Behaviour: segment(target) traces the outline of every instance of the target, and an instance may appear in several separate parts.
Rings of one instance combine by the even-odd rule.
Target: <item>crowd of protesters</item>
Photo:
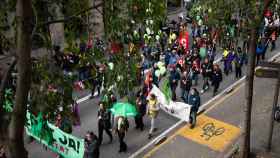
[[[194,128],[196,123],[196,116],[201,103],[200,95],[212,89],[213,96],[217,95],[220,85],[224,78],[234,71],[236,79],[242,78],[242,67],[248,63],[249,37],[243,40],[242,47],[233,39],[238,37],[238,33],[232,33],[237,31],[239,26],[235,19],[232,19],[232,27],[234,31],[225,30],[229,40],[224,43],[219,36],[219,31],[204,25],[205,17],[197,17],[189,26],[181,15],[176,23],[174,20],[169,27],[162,28],[163,36],[158,40],[156,45],[151,46],[147,43],[143,43],[141,70],[142,88],[137,94],[135,103],[138,113],[135,117],[135,128],[143,132],[145,126],[143,122],[143,117],[148,116],[151,121],[147,139],[151,139],[157,129],[157,119],[159,112],[159,103],[155,94],[150,94],[152,87],[156,86],[160,87],[160,81],[164,78],[168,79],[173,101],[182,101],[191,106],[190,122],[191,128]],[[127,118],[121,116],[114,119],[107,106],[100,100],[98,113],[97,117],[98,121],[98,134],[91,132],[87,132],[85,140],[85,157],[89,158],[93,157],[95,158],[99,157],[99,149],[103,141],[103,132],[105,131],[112,143],[113,139],[113,131],[118,136],[119,146],[119,152],[124,152],[128,149],[125,141],[125,137],[129,127],[129,122]],[[267,49],[271,44],[271,52],[276,48],[276,41],[280,32],[279,14],[267,13],[263,27],[260,31],[256,51],[257,65],[260,60],[265,59]],[[80,67],[77,73],[79,77],[78,86],[85,80],[89,80],[92,84],[92,98],[94,98],[96,89],[99,96],[102,90],[102,86],[105,82],[104,73],[106,66],[85,64],[84,66]],[[57,65],[63,69],[66,74],[71,71],[78,65],[82,57],[71,53],[64,53],[58,52],[59,48],[55,48],[56,52],[54,59]],[[55,125],[67,133],[72,133],[72,128],[70,120],[58,114],[56,118]],[[72,109],[75,127],[81,125],[78,103],[73,99]],[[218,50],[218,46],[222,46],[222,54],[223,70],[215,61]],[[92,49],[92,39],[87,44],[82,42],[79,46],[79,50],[84,53],[88,49]],[[113,93],[109,97],[110,106],[117,102],[117,98]],[[103,49],[104,43],[100,40],[96,40],[96,44]],[[163,67],[168,70],[161,74],[156,72]],[[2,145],[0,151],[0,157],[5,157]],[[92,76],[92,71],[96,71],[95,76]],[[177,94],[178,86],[181,94]],[[191,24],[191,31],[187,31],[189,30]]]
[[[230,41],[226,44],[222,44],[222,65],[223,69],[215,62],[219,41],[218,34],[216,30],[208,28],[203,23],[203,17],[198,18],[198,20],[192,23],[192,34],[187,36],[192,36],[193,41],[189,41],[184,35],[187,31],[187,25],[181,16],[178,22],[173,21],[172,27],[170,27],[165,31],[163,36],[155,47],[151,47],[147,44],[144,44],[142,50],[143,56],[142,71],[143,85],[141,90],[137,93],[136,102],[136,106],[139,113],[135,118],[135,128],[143,131],[145,126],[143,122],[143,117],[147,114],[151,121],[148,139],[152,138],[153,134],[156,130],[157,120],[159,109],[159,104],[155,95],[149,93],[153,86],[160,86],[160,82],[162,78],[167,77],[169,82],[171,93],[172,91],[172,100],[177,101],[179,100],[191,105],[190,124],[193,129],[196,123],[196,116],[201,103],[199,95],[204,93],[213,87],[212,93],[214,97],[218,93],[220,85],[224,77],[228,76],[230,73],[235,72],[236,79],[242,78],[242,67],[248,63],[249,37],[243,41],[242,46],[232,40],[239,35],[227,35]],[[259,39],[256,50],[257,58],[257,65],[260,60],[265,59],[265,52],[271,43],[271,51],[275,49],[275,42],[279,34],[279,15],[273,15],[264,17],[269,24],[265,24],[261,34],[259,34]],[[116,131],[118,133],[120,145],[119,152],[126,151],[127,147],[124,141],[124,137],[128,127],[128,122],[125,118],[118,118]],[[100,126],[98,122],[99,130],[99,139],[102,139],[103,127],[112,142],[111,124],[106,130],[105,125]],[[158,75],[157,70],[159,70],[163,61],[165,67],[168,71],[162,75]],[[108,125],[112,119],[104,117],[99,118],[99,121],[105,119]],[[180,88],[180,100],[177,96],[178,87]],[[120,129],[121,124],[125,125],[123,130]],[[238,31],[238,25],[233,28]],[[203,79],[201,85],[199,78]],[[118,123],[121,122],[127,122],[127,123]]]

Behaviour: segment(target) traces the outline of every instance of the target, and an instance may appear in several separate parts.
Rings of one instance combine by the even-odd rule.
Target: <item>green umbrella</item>
[[[114,115],[115,116],[133,117],[137,115],[137,111],[135,106],[129,103],[127,103],[117,102],[117,104],[116,102],[110,110]]]

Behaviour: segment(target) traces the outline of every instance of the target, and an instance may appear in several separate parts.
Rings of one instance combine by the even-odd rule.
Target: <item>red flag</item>
[[[178,40],[179,38],[179,46],[182,47],[187,50],[189,49],[189,40],[188,36],[189,36],[187,31],[182,31],[180,34]]]

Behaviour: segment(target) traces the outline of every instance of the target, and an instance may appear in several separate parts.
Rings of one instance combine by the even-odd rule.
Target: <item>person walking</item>
[[[213,70],[213,66],[211,62],[210,63],[207,57],[202,64],[201,67],[201,71],[203,78],[203,86],[201,92],[202,93],[203,93],[209,89],[209,80],[211,77]]]
[[[170,72],[169,81],[172,93],[172,100],[175,101],[176,99],[176,91],[178,84],[179,79],[180,81],[180,75],[178,71],[177,72],[176,67],[172,67]]]
[[[190,118],[190,122],[191,126],[190,127],[191,129],[195,127],[196,123],[197,112],[198,112],[201,102],[200,103],[200,98],[199,93],[196,88],[192,88],[190,92],[190,95],[188,99],[188,102],[191,106]]]
[[[156,119],[158,115],[159,111],[159,105],[156,97],[155,94],[151,94],[149,99],[148,100],[148,116],[150,117],[151,121],[151,127],[149,131],[148,139],[151,139],[152,137],[153,132],[157,130],[157,128],[155,126]]]
[[[272,33],[270,37],[271,41],[271,51],[273,51],[276,47],[277,31],[276,28]]]
[[[113,136],[112,138],[111,127],[111,121],[110,116],[111,116],[109,111],[106,109],[105,108],[103,103],[101,102],[100,104],[99,102],[98,118],[98,131],[99,145],[101,145],[103,140],[103,131],[105,130],[110,139],[110,143],[112,142]]]
[[[142,131],[144,130],[144,127],[143,118],[146,112],[146,104],[147,106],[146,98],[143,93],[143,91],[139,91],[139,92],[136,99],[136,106],[138,113],[135,117],[135,121],[136,127],[134,128],[139,129]]]
[[[99,96],[101,92],[102,80],[102,68],[96,65],[95,64],[92,68],[91,72],[92,76],[92,80],[91,78],[90,80],[92,84],[91,95],[90,99],[93,99],[95,95],[95,91],[97,88],[97,96]]]
[[[160,81],[159,76],[156,75],[156,71],[159,69],[156,63],[154,63],[152,71],[152,83],[158,87],[159,87],[159,83]]]
[[[223,57],[222,58],[224,65],[224,72],[227,76],[229,73],[229,53],[230,53],[228,49],[229,48],[226,48],[223,53]]]
[[[129,125],[128,120],[122,116],[120,116],[119,118],[118,116],[117,123],[116,133],[118,134],[119,140],[119,153],[122,152],[126,152],[127,150],[127,145],[124,140],[126,132],[128,131]]]
[[[241,54],[237,53],[234,60],[235,70],[236,79],[237,79],[241,78],[242,74],[242,63]]]
[[[192,76],[191,74],[192,78],[193,83],[194,81],[194,86],[197,86],[198,84],[198,77],[200,73],[200,68],[199,64],[200,66],[199,62],[200,64],[199,60],[194,60],[196,61],[193,61],[191,69]]]
[[[220,81],[221,82],[223,78],[222,79],[222,74],[221,70],[217,64],[214,64],[213,68],[212,81],[212,85],[214,88],[213,92],[213,96],[215,96],[218,91],[220,85]]]
[[[180,83],[181,93],[181,99],[186,103],[188,103],[188,98],[189,92],[191,88],[192,84],[192,81],[188,72],[186,71],[184,71],[181,77]]]
[[[99,150],[99,142],[97,136],[92,132],[87,132],[85,140],[85,155],[84,153],[85,158],[99,158],[100,151]]]
[[[79,104],[77,103],[77,99],[74,99],[72,105],[72,114],[74,122],[74,126],[80,127],[79,126],[81,125],[80,116]]]

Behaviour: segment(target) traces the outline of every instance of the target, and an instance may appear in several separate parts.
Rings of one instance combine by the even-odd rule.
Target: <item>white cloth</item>
[[[158,101],[160,105],[160,108],[169,114],[175,117],[183,120],[187,122],[189,121],[189,117],[190,113],[191,105],[181,102],[175,102],[171,100],[170,100],[168,104],[168,102],[165,97],[165,96],[161,91],[161,90],[154,85],[150,93],[156,95]],[[149,96],[148,97],[149,99]]]

